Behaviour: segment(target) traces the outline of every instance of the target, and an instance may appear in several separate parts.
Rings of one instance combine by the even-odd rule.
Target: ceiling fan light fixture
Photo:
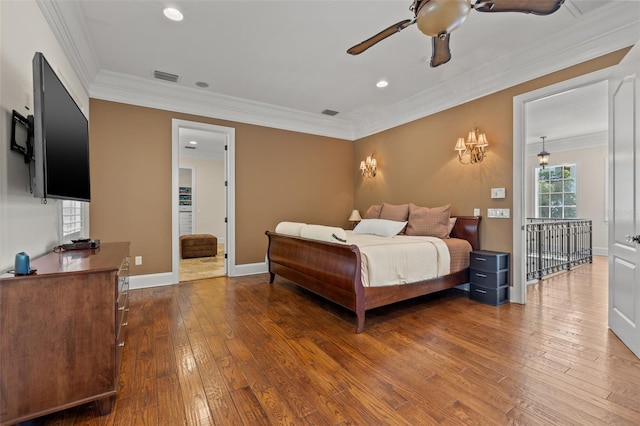
[[[430,0],[423,4],[416,14],[416,23],[421,32],[432,37],[440,37],[444,34],[450,33],[456,29],[465,22],[471,9],[471,5],[469,0]]]

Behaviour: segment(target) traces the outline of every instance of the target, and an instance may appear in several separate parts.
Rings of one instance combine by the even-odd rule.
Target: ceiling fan
[[[450,33],[460,26],[467,18],[472,8],[480,12],[517,12],[530,13],[538,15],[549,15],[558,10],[565,0],[477,0],[473,3],[469,0],[414,0],[409,9],[415,13],[414,19],[407,19],[394,24],[368,39],[348,49],[347,54],[358,55],[377,43],[390,36],[401,31],[411,25],[416,24],[422,33],[432,37],[432,55],[430,63],[431,67],[436,67],[449,61],[451,57],[449,45]]]

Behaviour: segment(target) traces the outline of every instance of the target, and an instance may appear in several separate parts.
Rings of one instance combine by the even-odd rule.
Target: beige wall
[[[363,180],[354,166],[355,192],[355,207],[363,213],[369,205],[382,202],[397,204],[411,202],[420,205],[432,207],[452,203],[452,215],[471,215],[474,208],[480,208],[483,219],[480,226],[481,248],[512,252],[512,219],[486,219],[487,208],[513,208],[513,113],[513,97],[525,93],[610,66],[619,62],[628,49],[619,51],[551,74],[415,121],[356,141],[354,164],[375,152],[378,163],[378,177]],[[485,132],[490,144],[487,158],[481,164],[461,165],[453,148],[458,137],[466,135],[470,129],[477,127]],[[492,200],[489,193],[492,187],[506,187],[506,198],[502,200]]]
[[[339,226],[348,226],[347,219],[353,205],[353,143],[348,141],[202,117],[100,100],[91,99],[90,148],[92,170],[91,235],[104,241],[131,241],[131,256],[143,256],[143,266],[132,266],[133,275],[169,272],[171,268],[171,119],[175,118],[236,128],[236,261],[238,265],[263,262],[266,250],[265,230],[273,230],[280,220],[297,220]]]

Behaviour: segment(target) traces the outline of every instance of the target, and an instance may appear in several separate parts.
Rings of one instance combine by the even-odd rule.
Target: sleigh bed
[[[405,284],[376,287],[363,286],[361,272],[362,252],[357,245],[328,242],[267,231],[268,242],[267,259],[271,285],[277,275],[289,280],[297,285],[348,309],[356,313],[356,333],[362,332],[365,320],[365,312],[371,309],[447,289],[469,282],[468,259],[462,268],[439,277]],[[470,245],[470,250],[479,250],[479,234],[478,229],[480,217],[470,216],[458,216],[450,233],[450,238],[467,240]]]

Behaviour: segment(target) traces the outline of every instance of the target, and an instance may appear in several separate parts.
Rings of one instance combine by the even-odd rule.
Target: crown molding
[[[212,93],[160,81],[156,81],[102,70],[91,85],[90,96],[94,98],[153,108],[173,111],[238,122],[292,131],[350,140],[354,140],[351,122],[343,120],[300,111],[230,96]]]
[[[95,98],[281,129],[349,140],[356,140],[427,116],[533,79],[634,44],[640,37],[640,23],[637,12],[628,8],[638,7],[634,2],[612,2],[581,18],[576,24],[536,41],[519,52],[481,65],[461,76],[444,81],[436,87],[416,94],[404,100],[350,120],[324,116],[234,97],[202,91],[126,75],[102,71],[89,40],[87,28],[82,16],[79,3],[37,0],[40,9],[89,95]]]
[[[571,151],[582,149],[589,149],[608,146],[608,131],[599,132],[565,138],[553,139],[546,139],[544,148],[552,153]],[[542,149],[542,141],[537,142],[527,143],[525,150],[526,156],[536,156]]]
[[[370,112],[366,119],[357,119],[355,124],[355,137],[362,138],[422,118],[447,109],[522,83],[632,45],[640,39],[640,23],[637,12],[631,14],[629,8],[638,6],[629,2],[614,2],[601,8],[602,13],[593,13],[583,18],[573,26],[549,35],[544,39],[536,40],[534,44],[524,47],[518,53],[483,64],[458,77],[447,80],[435,87],[379,110],[373,116]],[[613,21],[615,29],[610,30]],[[551,45],[552,53],[548,52]]]
[[[81,18],[82,14],[79,2],[58,2],[43,0],[35,0],[65,55],[71,64],[86,93],[89,93],[90,86],[100,68],[99,62],[95,54],[95,50],[91,44],[89,33],[86,22]]]

